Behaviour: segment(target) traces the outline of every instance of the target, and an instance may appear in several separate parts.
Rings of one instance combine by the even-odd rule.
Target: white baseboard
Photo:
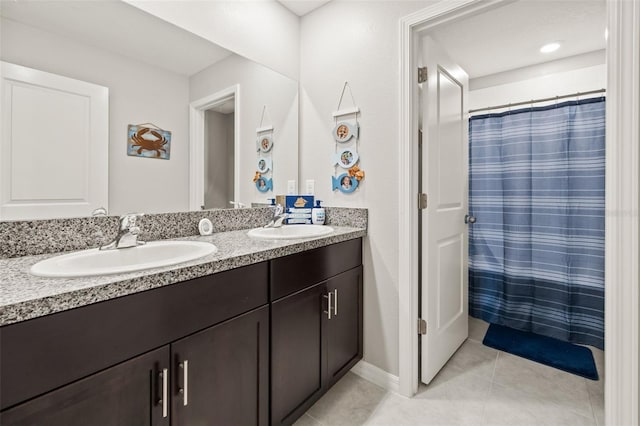
[[[371,382],[392,392],[397,393],[399,392],[399,377],[391,374],[361,359],[351,370],[351,372]]]

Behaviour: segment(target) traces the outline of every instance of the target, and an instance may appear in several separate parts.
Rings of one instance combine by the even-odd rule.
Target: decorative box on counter
[[[312,224],[312,209],[314,205],[314,195],[287,195],[285,196],[276,196],[276,203],[283,205],[288,216],[284,223],[291,224]]]

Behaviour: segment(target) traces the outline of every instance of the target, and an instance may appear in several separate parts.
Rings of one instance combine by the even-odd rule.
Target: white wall
[[[272,68],[295,79],[299,77],[299,18],[276,1],[247,0],[243,1],[224,0],[208,1],[183,1],[123,0],[126,2],[147,12],[219,45],[231,51]]]
[[[606,67],[604,63],[599,65],[559,72],[544,76],[526,79],[505,84],[501,84],[469,91],[469,109],[475,109],[529,100],[553,97],[568,94],[606,88]],[[522,108],[527,106],[525,105],[513,108]],[[546,105],[542,103],[534,106]],[[589,95],[593,97],[602,95]],[[524,71],[522,75],[528,75]],[[500,110],[495,112],[501,112],[505,110]],[[478,112],[482,114],[486,112]]]
[[[121,56],[83,44],[78,40],[69,39],[12,21],[1,19],[1,34],[0,58],[5,61],[109,87],[109,214],[123,214],[131,211],[148,212],[163,212],[188,210],[188,77],[161,70]],[[151,122],[172,132],[170,161],[126,156],[127,124],[135,124]]]
[[[316,196],[330,206],[360,207],[369,208],[369,230],[364,247],[364,360],[394,375],[398,376],[398,243],[397,228],[398,195],[397,170],[399,162],[398,154],[399,50],[399,18],[428,6],[433,2],[383,1],[366,3],[335,0],[301,18],[301,22],[300,113],[300,170],[302,189],[306,179],[314,179]],[[330,132],[334,125],[332,113],[336,109],[344,81],[349,83],[361,112],[359,119],[361,134],[359,145],[360,166],[367,174],[360,187],[352,194],[331,191],[331,178],[335,170],[329,162],[336,146]],[[345,94],[346,105],[351,105],[349,95]]]
[[[247,205],[253,202],[262,203],[278,194],[286,194],[287,180],[298,180],[298,85],[296,81],[266,67],[237,55],[231,56],[190,77],[190,101],[195,101],[237,84],[240,85],[239,110],[235,112],[240,128],[236,136],[240,141],[240,150],[239,154],[240,168],[239,201]],[[274,192],[259,193],[252,181],[257,167],[256,130],[260,125],[263,108],[266,104],[265,125],[271,124],[274,128],[273,138],[274,144],[271,153],[273,164],[272,176],[274,184]]]

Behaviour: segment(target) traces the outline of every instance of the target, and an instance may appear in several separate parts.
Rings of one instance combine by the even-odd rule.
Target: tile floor
[[[469,338],[428,386],[422,385],[414,398],[409,399],[387,391],[350,372],[298,420],[296,426],[382,425],[387,426],[467,425],[472,426],[515,426],[524,425],[539,426],[604,425],[603,352],[592,348],[600,376],[600,381],[589,380],[484,346],[481,342],[488,326],[485,322],[470,318]]]

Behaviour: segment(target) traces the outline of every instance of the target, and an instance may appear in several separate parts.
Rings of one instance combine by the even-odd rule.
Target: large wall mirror
[[[298,82],[267,67],[245,58],[121,1],[100,1],[78,2],[61,0],[42,2],[19,1],[1,2],[0,59],[5,62],[108,88],[108,149],[103,152],[108,164],[108,214],[116,215],[132,212],[162,213],[207,208],[230,208],[232,201],[248,206],[286,192],[287,181],[298,178]],[[151,150],[144,156],[127,155],[128,125],[148,123],[171,132],[169,159],[158,159]],[[37,137],[26,145],[46,163],[45,148],[55,140],[49,127],[65,116],[62,102],[58,108],[39,108],[39,112],[58,109],[53,117],[39,118],[26,125]],[[22,180],[34,179],[32,187],[41,187],[37,180],[46,181],[44,174],[17,165],[8,177],[3,175],[3,185],[12,179],[16,185]],[[64,154],[55,169],[70,168],[86,156],[78,145],[75,150],[71,131],[66,146],[74,155]],[[46,208],[46,201],[36,217],[1,217],[0,220],[11,220],[91,215],[93,206],[80,214],[60,214]],[[29,163],[29,151],[16,149],[3,131],[3,161],[12,161],[11,156],[20,151],[24,156],[22,164]],[[262,177],[271,180],[273,188],[266,191],[253,181],[261,158],[266,159],[269,167]],[[266,152],[259,150],[257,128],[270,128],[271,148]],[[3,108],[7,105],[7,89],[2,95]],[[193,119],[199,113],[200,121]]]

